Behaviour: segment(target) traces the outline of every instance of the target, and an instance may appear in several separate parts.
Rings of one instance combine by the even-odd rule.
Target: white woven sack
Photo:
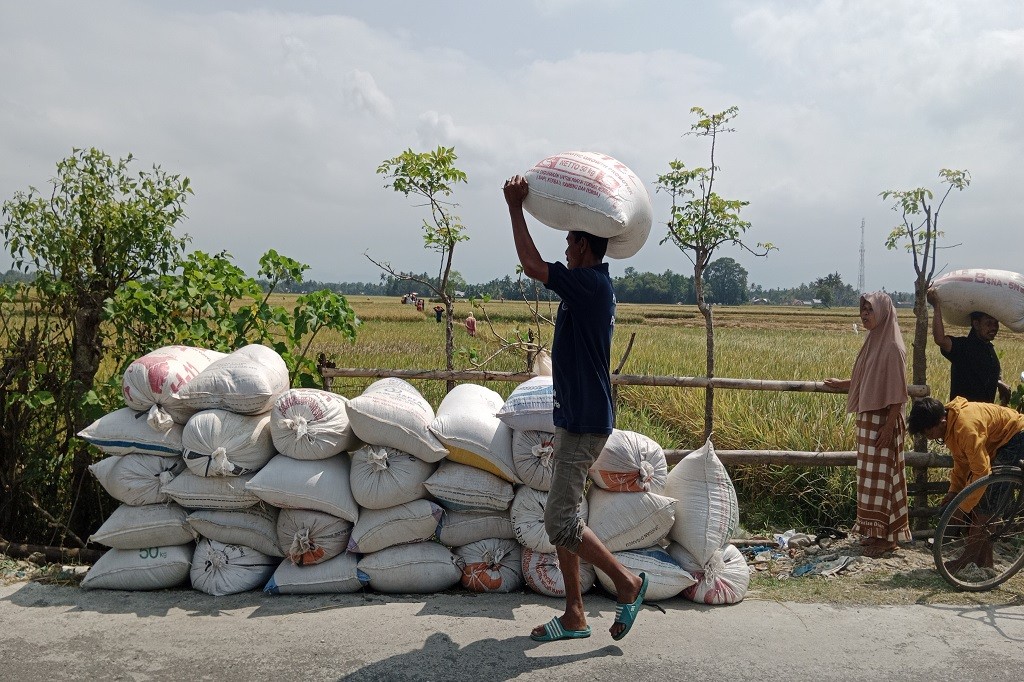
[[[184,461],[177,459],[147,455],[124,455],[108,457],[89,466],[89,470],[108,493],[120,502],[134,506],[162,503],[170,498],[160,489],[185,470]]]
[[[239,349],[212,363],[182,389],[179,396],[182,402],[195,411],[220,408],[240,414],[261,414],[271,410],[277,398],[289,388],[290,382],[287,366],[279,354],[271,348],[258,344],[252,344]]]
[[[394,546],[362,557],[359,561],[358,568],[361,580],[375,590],[384,593],[433,593],[448,589],[459,583],[462,572],[453,553],[438,542],[427,541],[418,543]]]
[[[82,589],[104,589],[141,591],[173,588],[181,584],[188,578],[193,554],[192,542],[183,545],[132,549],[112,549],[103,554],[90,569],[81,583]]]
[[[565,598],[565,591],[564,578],[562,574],[556,553],[543,553],[524,547],[522,551],[522,564],[524,579],[528,587],[535,592],[542,595],[560,598]],[[581,561],[579,575],[581,592],[586,593],[592,588],[596,581],[596,574],[595,569],[591,564]]]
[[[429,429],[435,415],[431,406],[412,385],[399,378],[384,378],[373,383],[359,396],[350,400],[347,405],[347,412],[354,434],[365,443],[392,447],[407,452],[428,462],[436,462],[447,456],[448,451]]]
[[[252,478],[246,486],[247,490],[273,506],[281,508],[310,509],[324,512],[354,523],[358,517],[358,507],[351,493],[350,480],[350,463],[348,455],[342,454],[325,460],[309,461],[298,460],[281,455],[276,456]]]
[[[436,471],[423,484],[430,494],[437,498],[446,509],[457,511],[503,511],[508,509],[514,497],[512,484],[493,474],[476,468],[447,461],[442,462]]]
[[[283,557],[284,553],[278,545],[277,530],[278,510],[265,504],[257,504],[246,509],[234,510],[219,509],[194,511],[187,516],[187,523],[197,535],[228,544],[248,546],[268,556]]]
[[[248,547],[240,545],[231,545],[204,538],[197,543],[190,571],[191,583],[196,590],[215,596],[221,596],[253,590],[264,586],[282,560],[268,556]]]
[[[244,509],[257,504],[261,501],[257,496],[246,490],[246,483],[252,478],[252,474],[235,477],[200,477],[186,469],[171,481],[161,487],[160,491],[186,509]]]
[[[167,346],[155,350],[132,362],[122,375],[122,389],[126,406],[136,411],[147,411],[150,425],[156,430],[166,430],[173,423],[184,424],[196,410],[184,404],[181,398],[181,392],[186,385],[216,360],[225,357],[224,353],[185,346]]]
[[[353,525],[351,522],[323,512],[304,509],[285,509],[280,512],[277,524],[276,535],[278,544],[283,550],[290,563],[301,566],[315,565],[332,559],[345,551],[349,541]]]
[[[310,460],[324,459],[359,447],[360,441],[355,435],[349,422],[346,405],[347,399],[331,392],[313,388],[297,388],[286,391],[275,402],[272,411],[271,431],[274,445],[280,453],[297,459]]]
[[[696,578],[688,571],[664,549],[659,546],[643,549],[617,552],[613,554],[624,567],[635,574],[645,573],[648,579],[648,587],[645,600],[657,601],[675,597],[697,582]],[[610,594],[615,595],[616,591],[614,583],[610,577],[598,568],[597,577],[601,584]]]
[[[448,449],[448,460],[487,471],[513,483],[518,483],[512,456],[512,430],[494,415],[505,403],[498,393],[483,386],[468,383],[458,385],[448,393],[439,406],[436,417],[430,425],[430,430]]]
[[[427,462],[402,451],[384,446],[366,445],[352,453],[350,479],[353,497],[360,506],[369,509],[381,509],[427,497],[427,491],[423,484],[437,469],[436,463]]]
[[[169,457],[180,457],[182,453],[181,437],[182,433],[182,425],[173,423],[165,430],[158,430],[151,427],[147,421],[147,413],[138,411],[125,407],[103,416],[78,433],[79,436],[102,451],[105,455],[145,454]]]
[[[516,541],[507,539],[483,539],[455,549],[462,572],[460,581],[463,587],[472,592],[493,593],[505,593],[522,589],[524,582],[522,567],[522,549]]]
[[[211,409],[198,412],[189,419],[182,433],[183,456],[186,464],[194,474],[202,476],[237,476],[255,472],[262,468],[276,453],[270,433],[270,414],[254,415],[241,415],[221,409]]]
[[[541,222],[560,231],[580,230],[609,239],[607,255],[612,258],[627,258],[636,254],[645,243],[652,225],[653,211],[649,193],[640,178],[626,166],[612,157],[597,152],[569,151],[542,160],[524,174],[530,188],[522,207]]]
[[[739,507],[734,487],[724,466],[715,453],[709,438],[703,447],[688,454],[670,471],[666,479],[664,494],[676,500],[676,521],[670,533],[671,539],[681,544],[702,565],[729,542],[739,524]]]
[[[551,542],[544,525],[544,514],[549,493],[535,490],[527,486],[520,486],[512,503],[510,515],[516,539],[523,545],[541,553],[548,553],[555,552],[556,548]],[[585,496],[581,501],[578,511],[578,515],[586,524],[589,516],[589,506]]]
[[[287,561],[282,562],[264,588],[264,592],[271,594],[316,594],[349,593],[359,591],[365,585],[359,578],[357,569],[358,557],[345,553],[313,566],[299,566]]]
[[[662,448],[658,443],[646,436],[635,432],[614,429],[596,460],[589,469],[589,477],[596,485],[607,490],[626,492],[648,492],[661,493],[664,487],[668,471],[666,459]]]
[[[674,499],[652,493],[610,492],[595,486],[588,493],[590,508],[589,526],[606,547],[612,552],[650,547],[664,539],[672,528],[675,516]]]
[[[347,548],[349,553],[366,554],[379,551],[392,546],[427,540],[434,536],[442,515],[441,507],[430,501],[422,499],[379,510],[363,509],[352,531]]]
[[[971,327],[970,313],[977,311],[987,313],[1014,332],[1024,332],[1024,275],[1009,271],[988,269],[963,269],[947,273],[935,279],[932,285],[937,291],[941,304],[944,323]]]
[[[553,381],[551,375],[534,377],[518,385],[511,393],[496,414],[497,418],[516,431],[542,431],[553,433],[555,429],[553,419]]]
[[[553,469],[553,448],[554,434],[549,432],[532,430],[524,431],[513,430],[512,448],[513,462],[518,478],[529,487],[539,491],[549,491]]]
[[[118,549],[137,549],[158,546],[174,546],[192,542],[194,538],[186,521],[186,510],[174,503],[136,506],[120,505],[87,540]]]
[[[476,541],[490,538],[503,539],[516,539],[509,512],[462,512],[445,510],[437,530],[437,537],[440,542],[449,547],[459,547]]]
[[[750,574],[748,566],[741,552],[734,546],[729,544],[722,550],[715,552],[710,560],[703,565],[698,564],[693,556],[677,543],[670,543],[668,549],[671,555],[682,567],[693,575],[696,581],[693,585],[683,590],[682,594],[686,598],[697,603],[715,605],[740,603],[748,591]]]

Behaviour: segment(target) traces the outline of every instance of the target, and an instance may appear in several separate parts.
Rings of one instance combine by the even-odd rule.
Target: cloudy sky
[[[397,269],[437,272],[437,257],[422,248],[420,225],[426,210],[385,187],[376,166],[404,150],[454,146],[468,179],[454,197],[471,240],[457,247],[455,267],[472,283],[512,274],[517,263],[500,188],[504,179],[559,151],[603,151],[626,163],[647,183],[654,203],[655,225],[647,245],[632,259],[612,262],[613,275],[625,270],[693,272],[684,255],[670,244],[660,245],[669,204],[653,183],[676,157],[690,166],[707,164],[706,142],[688,135],[692,105],[716,112],[737,105],[736,131],[719,140],[720,194],[748,201],[749,241],[770,241],[780,249],[762,260],[730,246],[717,253],[737,259],[763,287],[793,286],[835,271],[857,285],[862,218],[865,224],[867,289],[912,290],[913,270],[908,253],[885,251],[884,239],[899,217],[878,193],[924,186],[941,193],[940,168],[968,169],[973,184],[948,199],[939,219],[946,235],[939,265],[1024,271],[1024,210],[1019,189],[1024,178],[1024,4],[1014,0],[967,3],[951,0],[770,1],[520,0],[514,3],[442,0],[356,2],[188,0],[0,1],[0,199],[33,185],[45,189],[57,162],[75,147],[95,146],[116,157],[134,153],[140,169],[154,164],[191,178],[195,191],[183,227],[198,250],[231,252],[239,265],[254,274],[260,254],[271,248],[311,265],[310,278],[325,281],[376,281],[381,273],[363,254],[390,261]],[[551,260],[562,257],[564,235],[533,222],[538,247]]]

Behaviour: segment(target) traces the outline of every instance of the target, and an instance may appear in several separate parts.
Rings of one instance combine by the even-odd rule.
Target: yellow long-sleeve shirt
[[[946,420],[945,444],[952,454],[953,468],[950,477],[949,492],[958,492],[975,480],[990,473],[992,459],[996,456],[996,451],[1018,433],[1024,430],[1024,415],[1012,409],[989,403],[969,402],[960,396],[945,405],[947,411]],[[981,498],[979,493],[960,506],[965,511],[971,510]]]

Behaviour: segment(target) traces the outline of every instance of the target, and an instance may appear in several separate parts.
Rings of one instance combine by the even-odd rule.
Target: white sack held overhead
[[[137,506],[121,505],[110,515],[97,531],[89,537],[88,542],[96,542],[117,549],[137,549],[158,546],[172,546],[190,543],[194,539],[186,520],[186,511],[179,505],[172,503]]]
[[[482,539],[516,539],[509,512],[462,512],[445,510],[437,530],[437,538],[443,544],[449,547],[459,547]]]
[[[429,429],[448,449],[448,460],[474,467],[494,474],[512,483],[518,483],[512,458],[512,433],[510,428],[495,416],[505,402],[498,393],[483,386],[468,383],[458,385],[449,392],[438,407],[437,414]]]
[[[159,430],[152,428],[147,421],[147,413],[138,411],[125,407],[103,416],[78,433],[79,436],[108,455],[145,454],[169,457],[179,457],[182,453],[182,426],[172,422],[166,430]]]
[[[276,456],[249,481],[245,488],[270,505],[284,509],[310,509],[324,512],[354,523],[358,517],[358,507],[351,493],[350,480],[350,463],[348,455],[342,454],[325,460],[309,461],[297,460],[281,455]]]
[[[136,506],[161,503],[168,501],[168,495],[161,490],[162,486],[168,484],[179,474],[185,470],[184,462],[179,459],[174,459],[149,455],[124,455],[108,457],[89,466],[89,470],[108,493],[119,501],[132,506]]]
[[[634,432],[614,429],[589,471],[589,477],[596,485],[607,490],[626,492],[662,492],[668,472],[666,459],[662,448],[655,441],[644,435]]]
[[[261,414],[271,410],[277,398],[289,388],[290,382],[287,366],[279,354],[271,348],[258,344],[252,344],[239,349],[212,363],[182,389],[180,396],[183,403],[195,411],[220,408],[240,414]]]
[[[276,531],[278,544],[283,550],[290,563],[301,566],[315,565],[329,560],[344,552],[348,544],[353,526],[351,522],[323,512],[304,509],[285,509],[280,512]]]
[[[524,582],[522,568],[522,553],[520,545],[515,540],[501,539],[484,539],[455,549],[462,571],[461,584],[466,589],[475,592],[505,593],[521,589]]]
[[[315,594],[348,593],[359,591],[364,584],[359,577],[357,569],[358,557],[345,553],[316,565],[306,566],[299,566],[288,561],[282,562],[264,588],[264,592],[271,594]]]
[[[195,589],[214,596],[220,596],[249,591],[263,586],[272,575],[281,562],[279,558],[270,557],[248,547],[239,545],[230,545],[207,539],[201,539],[196,546],[190,571],[191,582]]]
[[[133,361],[124,372],[122,379],[122,388],[126,406],[134,410],[149,412],[149,422],[152,428],[162,430],[169,428],[172,423],[184,424],[192,413],[196,410],[184,404],[181,398],[182,389],[213,362],[224,357],[224,353],[184,346],[167,346],[155,350]]]
[[[359,560],[358,567],[361,580],[375,590],[384,593],[430,593],[443,591],[459,583],[462,572],[453,553],[442,545],[431,540],[418,543],[395,546],[364,556]]]
[[[553,468],[553,446],[554,434],[549,432],[532,430],[524,431],[513,430],[512,453],[514,466],[519,479],[528,486],[539,491],[548,491],[550,487]]]
[[[710,560],[713,554],[729,542],[739,524],[738,502],[732,482],[724,466],[715,453],[709,438],[703,447],[688,454],[667,475],[664,494],[675,500],[676,518],[670,533],[671,539],[679,543],[702,565]]]
[[[548,493],[535,490],[527,486],[519,486],[512,504],[510,515],[516,538],[522,545],[542,553],[548,553],[555,552],[555,547],[551,542],[544,525],[544,516]],[[587,499],[583,497],[578,512],[579,517],[587,524],[589,510]]]
[[[646,548],[656,544],[666,537],[673,526],[675,516],[674,499],[652,493],[611,492],[593,486],[588,494],[590,509],[589,527],[611,552]]]
[[[252,474],[235,477],[200,477],[185,469],[171,481],[161,487],[161,492],[186,509],[245,509],[261,502],[257,496],[246,490],[246,484],[252,478]]]
[[[609,239],[607,255],[612,258],[627,258],[636,254],[645,243],[652,225],[653,211],[649,193],[638,176],[622,163],[607,155],[595,152],[569,151],[546,158],[524,173],[530,189],[523,205],[524,209],[545,225],[564,231],[579,230]]]
[[[695,602],[712,605],[733,604],[740,602],[746,595],[749,584],[749,568],[740,551],[730,543],[722,550],[716,552],[709,561],[702,565],[697,563],[693,556],[677,543],[670,543],[668,549],[672,557],[687,571],[691,573],[696,580],[694,584],[683,590],[683,597]]]
[[[103,554],[90,569],[81,583],[82,589],[145,590],[153,590],[173,588],[183,583],[188,577],[193,555],[193,544],[189,543],[176,546],[153,547],[136,549],[112,549]]]
[[[983,312],[993,317],[1014,332],[1024,332],[1024,276],[1014,272],[989,269],[962,269],[945,274],[935,279],[931,285],[938,291],[944,323],[970,327],[970,312]]]
[[[310,460],[325,459],[358,448],[360,444],[350,425],[346,407],[347,399],[331,392],[312,388],[299,388],[286,391],[275,401],[271,418],[271,432],[274,445],[279,452],[295,459]]]
[[[360,506],[369,509],[381,509],[427,497],[427,491],[423,484],[435,471],[438,465],[420,459],[402,451],[384,446],[366,445],[352,453],[350,479],[353,497]]]
[[[278,510],[265,504],[257,504],[249,508],[238,510],[215,509],[211,510],[198,510],[188,514],[187,523],[197,535],[227,544],[248,546],[266,555],[276,557],[284,556],[277,539],[277,528]]]
[[[543,553],[524,547],[522,551],[522,564],[524,579],[529,588],[539,594],[552,597],[565,598],[564,578],[560,567],[556,553]],[[596,574],[595,569],[591,564],[581,561],[579,573],[581,592],[586,593],[592,588],[596,581]]]
[[[553,381],[550,374],[532,378],[518,385],[511,393],[496,414],[497,418],[516,431],[543,431],[554,434],[553,411]]]
[[[423,499],[380,510],[362,510],[352,531],[347,548],[349,553],[366,554],[379,551],[395,545],[424,541],[434,536],[442,515],[442,509],[435,503]]]
[[[182,433],[183,456],[186,464],[193,473],[200,476],[238,476],[258,471],[276,454],[269,427],[271,415],[241,415],[221,409],[211,409],[198,412],[189,419]]]
[[[698,580],[685,569],[664,549],[659,546],[644,549],[616,552],[615,556],[623,566],[635,574],[643,572],[647,575],[649,584],[645,599],[656,601],[677,597],[684,589],[693,586]],[[609,576],[599,569],[596,569],[598,579],[603,587],[612,595],[616,594],[614,583]]]
[[[373,383],[359,396],[350,400],[347,405],[347,412],[354,434],[365,443],[392,447],[407,452],[428,462],[436,462],[447,456],[448,451],[429,429],[435,415],[430,405],[412,385],[400,378],[384,378]]]
[[[514,497],[512,484],[505,480],[487,471],[445,460],[439,466],[435,473],[426,480],[423,485],[447,509],[455,511],[503,511],[508,509]]]

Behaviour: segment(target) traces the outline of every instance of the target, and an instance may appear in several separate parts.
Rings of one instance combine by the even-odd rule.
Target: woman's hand
[[[896,425],[894,420],[887,420],[879,430],[875,442],[875,446],[880,449],[887,449],[892,446],[895,442],[894,434]]]
[[[850,384],[850,379],[826,378],[823,382],[824,388],[834,391],[845,391],[849,390]]]

